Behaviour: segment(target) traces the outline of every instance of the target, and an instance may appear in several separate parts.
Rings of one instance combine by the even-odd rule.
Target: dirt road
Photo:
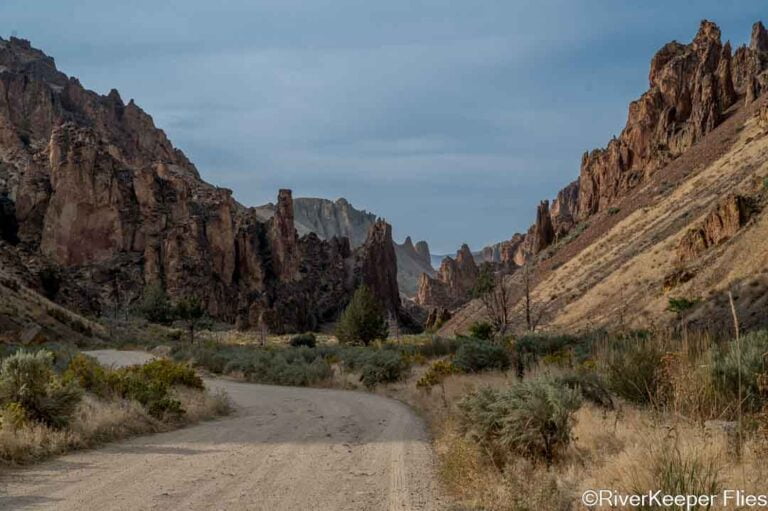
[[[366,393],[257,385],[210,379],[206,384],[213,389],[224,389],[239,409],[235,416],[172,432],[137,438],[95,450],[68,455],[49,462],[0,475],[0,509],[115,510],[400,510],[440,509],[433,471],[433,457],[422,422],[402,403]],[[106,350],[94,353],[102,362],[121,364],[138,362],[147,355]]]

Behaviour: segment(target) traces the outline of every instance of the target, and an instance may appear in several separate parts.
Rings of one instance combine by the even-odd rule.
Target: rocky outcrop
[[[745,100],[748,104],[757,99],[768,86],[768,75],[765,71],[768,66],[768,32],[760,21],[753,25],[750,44],[737,49],[732,60],[732,68],[731,72],[735,90],[745,96]]]
[[[526,260],[526,256],[523,250],[526,236],[517,232],[511,239],[502,243],[501,252],[501,263],[507,266],[521,266],[525,264]]]
[[[754,25],[750,44],[740,48],[733,54],[729,43],[722,44],[720,30],[714,23],[704,20],[690,45],[671,42],[662,47],[652,59],[649,74],[649,90],[630,105],[626,126],[619,136],[610,141],[606,148],[594,150],[583,155],[579,178],[561,190],[549,209],[544,201],[537,207],[536,221],[524,235],[515,235],[511,240],[487,248],[480,258],[522,265],[554,242],[565,237],[578,223],[585,222],[590,216],[609,210],[614,203],[627,196],[650,176],[687,150],[723,122],[729,109],[743,96],[748,103],[755,100],[768,86],[768,33],[760,21]]]
[[[739,195],[729,195],[718,204],[706,217],[701,225],[686,232],[678,244],[677,253],[678,259],[682,262],[687,262],[695,258],[711,247],[720,244],[734,236],[748,221],[754,212],[753,201],[746,197]]]
[[[455,259],[448,257],[444,258],[435,278],[423,274],[419,282],[419,287],[415,301],[422,306],[434,306],[446,308],[454,308],[469,300],[479,274],[479,270],[473,255],[468,246],[464,244],[458,252]]]
[[[578,209],[579,187],[579,180],[573,182],[558,192],[557,196],[553,202],[550,211],[551,222],[555,239],[559,239],[572,229],[576,222],[576,216]]]
[[[431,259],[426,242],[421,241],[414,245],[410,237],[407,237],[403,244],[394,243],[398,270],[398,283],[402,294],[411,297],[415,295],[417,291],[419,278],[422,273],[432,276],[436,273],[431,264]],[[422,247],[420,253],[418,247]]]
[[[370,227],[367,239],[358,255],[361,276],[360,281],[364,284],[377,296],[388,311],[394,315],[399,313],[401,304],[397,282],[397,268],[395,251],[392,237],[391,226],[382,220],[379,220]]]
[[[415,250],[419,257],[419,259],[422,263],[431,267],[432,264],[431,259],[431,255],[427,241],[422,240],[417,242],[415,246]]]
[[[549,202],[545,200],[540,203],[537,209],[536,221],[529,234],[531,250],[533,254],[537,254],[549,246],[554,240],[555,234],[550,215],[549,206]]]
[[[445,308],[434,307],[430,309],[430,310],[424,325],[426,329],[438,329],[442,325],[451,319],[452,316],[449,310]]]
[[[385,222],[376,223],[369,239],[356,252],[346,238],[321,239],[315,235],[298,236],[291,190],[280,190],[271,218],[263,219],[257,209],[244,207],[233,199],[231,191],[203,182],[196,169],[132,100],[125,105],[116,90],[102,97],[56,70],[53,60],[20,39],[0,42],[0,225],[3,240],[17,242],[13,256],[2,260],[20,260],[18,276],[28,283],[39,282],[31,269],[53,266],[62,280],[55,299],[70,307],[97,314],[102,307],[125,306],[137,300],[146,284],[161,283],[173,299],[193,295],[199,297],[211,316],[247,327],[262,319],[275,332],[306,330],[336,318],[357,286],[365,282],[388,308],[395,310],[399,302],[391,229]]]
[[[297,248],[298,236],[294,223],[294,216],[292,195],[290,190],[280,189],[278,196],[278,200],[275,214],[270,220],[272,259],[278,278],[285,281],[290,281],[298,276],[299,254]]]
[[[764,103],[756,113],[755,115],[758,124],[764,133],[768,133],[768,104]]]
[[[579,182],[579,194],[577,218],[581,220],[607,208],[620,197],[626,194],[649,175],[686,150],[723,121],[725,111],[737,100],[732,78],[730,44],[722,45],[720,39],[720,29],[713,23],[703,20],[698,33],[691,44],[685,45],[676,42],[668,43],[653,58],[649,75],[650,89],[630,105],[627,124],[619,137],[612,140],[605,149],[592,151],[583,157]]]
[[[330,239],[334,237],[347,237],[353,249],[360,247],[366,241],[369,229],[376,223],[377,218],[375,214],[354,208],[346,199],[341,198],[334,201],[318,198],[295,198],[293,202],[294,225],[299,236],[315,233],[320,239]],[[428,246],[424,240],[414,244],[409,236],[403,244],[395,244],[398,273],[398,282],[401,292],[408,296],[416,295],[419,276],[423,273],[434,275]],[[278,206],[272,203],[253,208],[256,215],[261,221],[268,221],[273,217]]]

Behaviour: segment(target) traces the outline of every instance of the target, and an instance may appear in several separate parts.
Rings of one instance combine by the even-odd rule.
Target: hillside
[[[731,289],[742,326],[765,325],[767,240],[768,216],[764,211],[768,173],[765,100],[762,95],[768,51],[768,34],[760,23],[754,25],[751,43],[732,54],[730,43],[721,44],[719,28],[705,21],[691,44],[669,43],[652,59],[649,91],[630,105],[628,123],[620,137],[612,140],[607,149],[585,154],[579,180],[561,192],[551,208],[545,200],[537,210],[537,220],[526,235],[519,235],[507,261],[514,267],[503,278],[514,304],[514,328],[525,328],[523,305],[524,273],[515,269],[521,264],[530,266],[531,303],[542,328],[562,330],[589,329],[601,326],[643,328],[684,323],[719,329],[727,328],[731,321],[727,292]],[[476,301],[468,303],[443,329],[444,333],[461,331],[485,314],[483,305]],[[563,221],[563,198],[568,195],[567,221]],[[567,192],[577,187],[577,194]]]

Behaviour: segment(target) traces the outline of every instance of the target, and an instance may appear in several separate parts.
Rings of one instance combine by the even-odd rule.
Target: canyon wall
[[[377,221],[355,249],[347,238],[297,234],[291,190],[280,190],[273,216],[265,221],[256,208],[247,208],[235,201],[231,191],[202,181],[194,165],[132,100],[125,104],[116,90],[102,97],[57,70],[53,60],[20,38],[0,42],[0,260],[31,286],[41,288],[40,268],[49,268],[61,281],[51,298],[73,309],[98,314],[104,307],[127,307],[136,302],[147,285],[161,284],[173,299],[194,295],[200,299],[211,316],[247,327],[262,318],[274,332],[307,330],[336,318],[357,286],[365,282],[394,316],[401,313],[390,227]]]

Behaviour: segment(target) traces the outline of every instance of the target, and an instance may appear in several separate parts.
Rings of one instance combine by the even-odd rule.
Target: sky
[[[161,1],[55,0],[3,0],[0,6],[0,35],[17,34],[55,58],[60,71],[79,78],[83,86],[104,94],[116,87],[125,101],[133,98],[190,158],[208,182],[232,189],[237,200],[248,206],[274,201],[279,188],[292,188],[295,197],[347,198],[356,208],[372,211],[392,224],[396,239],[427,239],[434,254],[452,253],[464,242],[475,250],[525,231],[535,218],[535,206],[577,177],[582,153],[605,145],[625,124],[628,103],[646,91],[649,62],[656,50],[671,39],[689,43],[703,18],[714,20],[735,46],[748,41],[753,21],[768,19],[768,6],[754,0],[646,1],[324,0],[165,0]]]

